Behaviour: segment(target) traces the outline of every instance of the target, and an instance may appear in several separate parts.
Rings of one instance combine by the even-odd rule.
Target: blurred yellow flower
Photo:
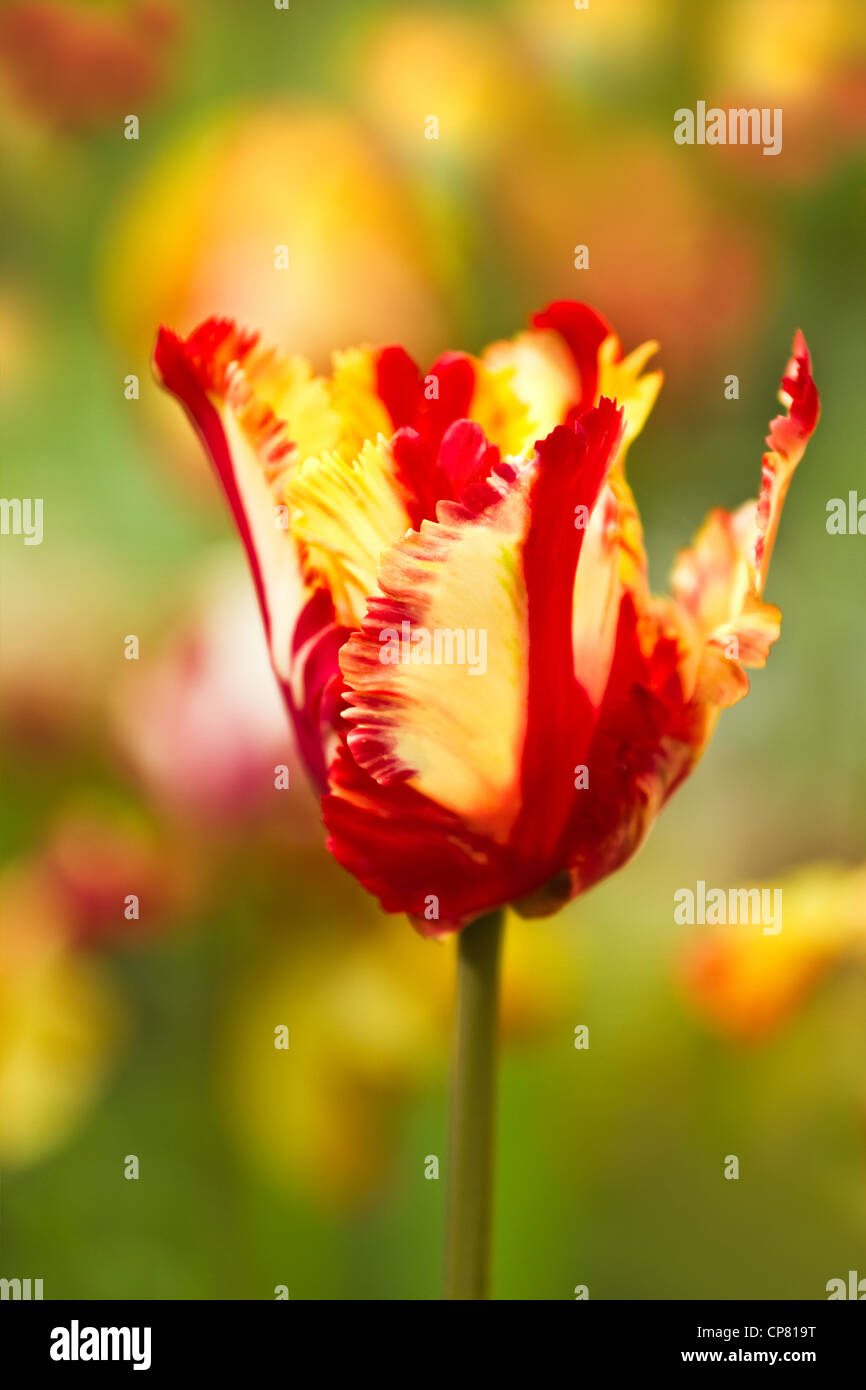
[[[744,1042],[758,1042],[783,1023],[834,966],[851,959],[866,959],[866,868],[849,869],[829,865],[804,868],[782,882],[783,929],[775,936],[752,926],[728,926],[715,930],[691,929],[700,933],[690,940],[678,963],[687,999],[700,1016],[722,1035]]]
[[[769,161],[770,169],[758,168],[754,160],[739,159],[742,174],[784,180],[811,179],[825,172],[866,135],[866,11],[861,0],[830,0],[816,5],[815,0],[732,0],[709,11],[704,51],[711,56],[711,76],[724,104],[779,108],[783,111],[786,159]]]
[[[366,38],[353,35],[350,70],[358,85],[360,104],[383,138],[401,152],[419,162],[431,154],[431,146],[451,164],[466,162],[507,140],[508,132],[530,107],[530,93],[524,56],[505,27],[484,17],[439,7],[423,10],[392,11],[370,25]]]
[[[213,310],[259,326],[272,341],[289,341],[315,364],[325,365],[334,342],[406,340],[424,357],[438,345],[444,330],[430,238],[423,234],[415,204],[393,169],[356,121],[323,107],[276,99],[268,104],[222,111],[165,149],[124,199],[109,234],[102,266],[102,297],[108,322],[125,356],[125,370],[147,377],[155,325],[161,321],[192,327]],[[148,418],[168,451],[173,475],[177,458],[189,463],[188,477],[200,480],[205,471],[178,416],[157,406]],[[141,404],[150,413],[154,397],[145,392]]]
[[[816,4],[814,0],[728,0],[727,4],[718,7],[713,21],[719,46],[712,49],[721,78],[736,82],[751,98],[773,100],[778,104],[811,100],[822,90],[827,97],[834,78],[846,72],[866,72],[866,17],[861,0],[834,0],[830,3]]]
[[[352,1206],[369,1198],[384,1175],[396,1142],[401,1108],[440,1075],[447,1046],[456,952],[454,939],[432,947],[405,929],[402,919],[369,914],[350,928],[297,933],[273,948],[240,987],[231,1006],[222,1045],[225,1098],[231,1127],[250,1160],[277,1184],[297,1187],[328,1207]],[[507,1044],[543,1035],[574,992],[574,970],[562,937],[552,924],[510,921],[503,968],[502,1034]],[[275,1046],[275,1028],[288,1029],[288,1048]]]
[[[533,0],[531,7],[520,0],[510,0],[509,15],[527,49],[552,65],[572,67],[591,83],[606,81],[611,74],[627,74],[652,62],[670,42],[674,18],[670,0],[612,0],[588,0],[582,5],[573,0]]]
[[[98,960],[73,948],[62,926],[63,912],[60,896],[42,871],[29,863],[6,867],[0,886],[0,1165],[27,1165],[40,1159],[69,1138],[100,1094],[123,1032],[123,1012],[118,999]]]
[[[439,337],[440,323],[435,288],[427,282],[425,254],[412,208],[385,160],[355,122],[325,108],[275,101],[270,104],[223,112],[166,150],[123,204],[108,248],[105,282],[106,308],[122,342],[146,359],[152,346],[154,324],[164,319],[192,326],[218,305],[221,313],[260,325],[271,339],[291,340],[296,350],[322,365],[335,342],[408,336],[423,352]],[[275,265],[277,247],[286,247],[288,266]]]

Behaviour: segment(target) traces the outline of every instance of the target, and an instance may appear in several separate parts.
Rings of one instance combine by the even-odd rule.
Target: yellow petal
[[[380,436],[377,444],[366,442],[357,458],[346,460],[335,452],[312,457],[292,469],[286,480],[285,499],[289,508],[291,532],[304,551],[309,568],[330,591],[340,623],[357,629],[364,618],[367,597],[377,592],[377,573],[381,554],[405,535],[410,523],[404,493],[394,473],[391,445]]]
[[[642,374],[647,361],[658,349],[658,343],[649,341],[636,348],[627,356],[616,360],[621,350],[618,338],[612,333],[601,345],[598,356],[599,364],[598,394],[615,400],[625,411],[625,432],[623,449],[640,433],[652,409],[662,384],[664,374],[659,370]]]
[[[359,454],[365,442],[378,440],[379,435],[390,436],[393,432],[390,418],[377,390],[376,367],[376,352],[367,348],[352,348],[334,354],[330,396],[332,407],[339,420],[339,441],[301,452],[301,457],[320,452],[326,448],[335,449],[345,458],[351,459]]]
[[[528,526],[527,483],[501,487],[500,499],[481,514],[470,516],[460,507],[441,506],[439,522],[424,521],[419,532],[412,532],[384,558],[379,577],[384,598],[372,603],[363,629],[341,651],[341,664],[351,691],[345,718],[364,726],[348,736],[354,755],[380,780],[405,776],[412,787],[459,815],[474,830],[503,840],[518,811],[520,754],[526,709],[526,600],[517,555]]]
[[[572,356],[560,335],[552,330],[544,329],[519,333],[515,338],[494,343],[484,350],[481,361],[496,379],[506,382],[511,393],[523,406],[523,422],[518,428],[517,448],[503,449],[504,453],[519,453],[564,421],[569,410],[580,393],[579,375]]]

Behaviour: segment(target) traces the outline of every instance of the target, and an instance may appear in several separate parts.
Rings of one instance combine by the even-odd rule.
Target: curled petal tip
[[[767,441],[768,447],[796,465],[802,455],[806,444],[818,421],[820,410],[819,396],[812,374],[811,356],[804,336],[798,328],[794,336],[792,355],[786,367],[780,387],[779,397],[788,414],[775,417],[771,422]]]

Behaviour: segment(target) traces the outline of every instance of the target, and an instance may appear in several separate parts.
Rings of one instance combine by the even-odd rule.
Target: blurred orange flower
[[[607,130],[603,143],[553,123],[515,138],[494,171],[491,194],[501,238],[518,267],[530,295],[542,298],[559,291],[567,276],[589,297],[604,304],[623,335],[643,339],[665,323],[664,346],[673,390],[693,391],[694,376],[707,371],[707,361],[742,344],[767,292],[769,266],[764,237],[756,219],[745,222],[731,205],[695,181],[674,147],[633,128]]]
[[[701,1018],[726,1037],[749,1043],[761,1041],[785,1022],[830,971],[847,960],[866,959],[866,868],[853,870],[830,865],[806,867],[783,881],[784,925],[779,935],[765,935],[758,929],[733,926],[702,932],[687,944],[679,963],[679,975],[688,1001]]]
[[[736,96],[735,105],[783,109],[786,158],[759,162],[772,167],[759,169],[737,149],[739,171],[765,178],[812,181],[852,151],[866,134],[866,13],[860,0],[838,0],[816,5],[813,0],[732,0],[709,11],[705,50],[711,57],[713,82],[722,107],[729,105],[728,95]]]

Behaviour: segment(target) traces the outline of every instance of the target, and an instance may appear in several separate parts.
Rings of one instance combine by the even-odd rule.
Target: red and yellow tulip
[[[808,351],[799,332],[781,385],[784,413],[771,421],[758,499],[731,513],[715,510],[675,567],[670,595],[659,599],[650,592],[640,520],[625,474],[625,450],[643,426],[661,384],[661,373],[645,370],[654,342],[625,355],[609,324],[587,305],[560,301],[535,316],[530,330],[475,357],[447,352],[424,374],[399,346],[337,353],[331,377],[315,376],[306,361],[269,351],[232,321],[209,319],[185,340],[162,328],[155,352],[156,374],[185,407],[212,459],[248,555],[276,672],[292,715],[300,749],[319,787],[331,851],[389,911],[408,913],[424,935],[445,935],[505,903],[530,916],[547,914],[624,863],[637,849],[664,802],[694,767],[721,711],[748,691],[747,667],[762,667],[779,632],[780,613],[762,597],[784,497],[820,413]],[[457,660],[431,661],[423,634],[486,634],[485,669]],[[395,630],[408,640],[397,660],[382,660]]]

